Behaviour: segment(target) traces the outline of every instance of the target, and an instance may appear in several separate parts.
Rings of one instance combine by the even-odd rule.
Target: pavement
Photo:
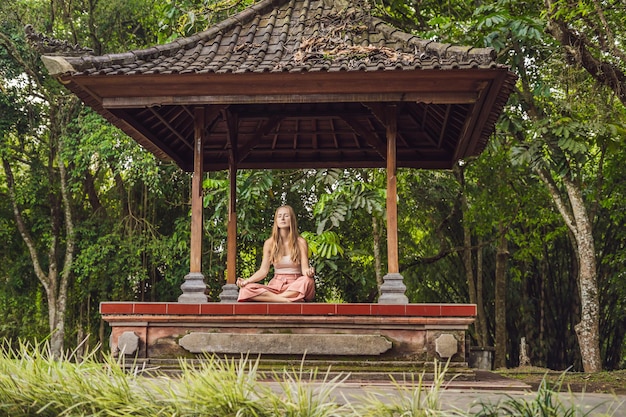
[[[457,380],[447,381],[438,389],[432,389],[437,393],[441,410],[460,411],[470,414],[475,413],[483,409],[485,404],[496,405],[501,402],[523,400],[530,403],[538,398],[538,392],[525,383],[515,380],[509,379],[487,371],[483,373],[479,371],[475,380]],[[421,385],[421,393],[419,393],[416,383],[398,382],[346,380],[333,386],[331,396],[336,403],[343,404],[349,403],[355,404],[368,398],[374,398],[385,403],[398,403],[403,398],[424,398],[433,386],[432,381],[423,381]],[[558,402],[562,403],[565,411],[575,407],[577,412],[570,417],[585,416],[599,416],[626,417],[626,395],[616,395],[595,393],[559,392],[552,399],[554,404]],[[324,382],[309,382],[315,390],[323,391]],[[266,381],[272,388],[278,392],[282,389],[278,382]]]
[[[468,384],[459,385],[451,384],[438,392],[442,410],[458,410],[470,413],[481,410],[484,403],[493,405],[510,400],[523,400],[529,403],[538,398],[538,393],[529,389],[522,391],[518,389],[509,390],[500,386],[490,387],[481,385],[472,387]],[[579,412],[574,416],[608,416],[621,417],[626,416],[626,396],[594,393],[574,393],[564,392],[556,394],[555,401],[560,401],[567,410],[574,405]],[[390,402],[397,401],[402,396],[410,396],[415,394],[415,387],[403,385],[395,386],[388,384],[369,384],[345,382],[335,391],[337,395],[335,399],[340,403],[347,402],[351,403],[372,395],[381,400]]]

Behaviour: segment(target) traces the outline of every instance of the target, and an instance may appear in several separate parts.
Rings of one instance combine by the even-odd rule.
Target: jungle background
[[[619,1],[567,1],[372,0],[362,3],[372,14],[405,31],[441,42],[495,48],[500,61],[521,77],[485,151],[479,158],[461,161],[450,171],[398,170],[400,267],[410,302],[477,303],[479,315],[470,332],[473,346],[496,346],[495,367],[520,366],[520,341],[525,340],[529,364],[553,369],[608,370],[626,368],[626,145],[626,57],[622,22],[626,19],[626,5]],[[28,23],[44,35],[93,49],[96,55],[139,49],[201,31],[255,2],[247,0],[18,0],[0,3],[0,271],[0,339],[50,339],[54,350],[108,346],[108,329],[98,313],[99,301],[176,301],[189,266],[190,214],[190,174],[158,160],[91,111],[46,73],[37,51],[27,41],[24,29]],[[291,204],[299,215],[299,230],[307,237],[317,271],[317,302],[375,302],[386,267],[385,172],[378,170],[324,170],[238,172],[238,276],[247,276],[259,265],[263,240],[270,234],[275,207]],[[227,174],[223,171],[204,176],[205,225],[203,265],[211,301],[216,301],[225,281],[226,252]]]

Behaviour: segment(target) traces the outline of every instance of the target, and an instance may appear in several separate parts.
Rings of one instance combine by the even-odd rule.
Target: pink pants
[[[240,288],[239,292],[238,301],[248,301],[252,298],[268,291],[277,294],[282,294],[286,292],[298,292],[299,294],[296,298],[292,298],[293,301],[312,301],[315,295],[315,284],[313,279],[307,276],[301,276],[297,274],[277,274],[271,279],[267,285],[256,283],[249,284],[244,287]]]

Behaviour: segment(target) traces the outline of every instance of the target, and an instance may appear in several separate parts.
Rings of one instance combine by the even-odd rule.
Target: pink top
[[[282,257],[278,262],[274,264],[275,274],[278,275],[302,275],[302,271],[300,263],[294,263],[289,255]]]

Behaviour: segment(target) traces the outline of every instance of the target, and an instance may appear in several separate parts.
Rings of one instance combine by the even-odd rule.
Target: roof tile
[[[417,69],[492,68],[497,66],[493,49],[444,44],[422,39],[394,28],[364,11],[353,7],[341,11],[324,0],[289,0],[263,0],[242,12],[221,22],[205,31],[151,48],[101,56],[66,57],[78,74],[209,73],[340,71],[371,71],[404,69],[409,70]]]

